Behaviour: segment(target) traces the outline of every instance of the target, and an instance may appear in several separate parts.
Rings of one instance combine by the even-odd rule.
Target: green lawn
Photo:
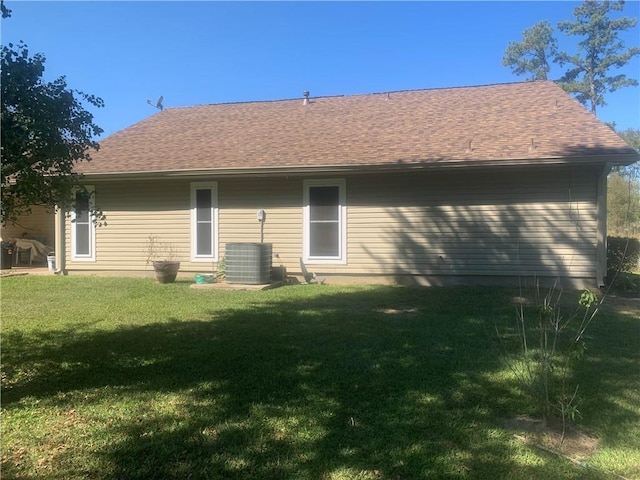
[[[640,317],[634,298],[618,306],[612,302],[592,325],[585,362],[576,373],[582,398],[580,427],[599,439],[598,449],[581,466],[518,440],[504,422],[530,410],[531,403],[502,361],[493,326],[506,330],[513,325],[516,290],[491,288],[457,288],[343,287],[328,285],[301,285],[260,292],[190,290],[188,281],[163,286],[148,279],[25,276],[2,279],[2,478],[29,479],[399,479],[444,478],[583,479],[640,478]]]

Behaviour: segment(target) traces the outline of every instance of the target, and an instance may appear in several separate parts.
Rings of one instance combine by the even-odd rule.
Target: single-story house
[[[95,226],[85,213],[56,216],[57,264],[66,271],[147,271],[145,245],[150,235],[176,246],[182,272],[211,272],[224,258],[226,244],[238,242],[271,242],[275,265],[283,264],[289,273],[301,272],[300,258],[309,270],[332,281],[394,282],[416,284],[502,283],[524,278],[562,278],[573,284],[602,284],[606,268],[606,180],[611,167],[639,161],[638,153],[552,81],[389,92],[359,95],[303,98],[167,108],[101,141],[92,161],[77,166],[93,196],[80,203],[97,206],[106,216],[107,226]]]

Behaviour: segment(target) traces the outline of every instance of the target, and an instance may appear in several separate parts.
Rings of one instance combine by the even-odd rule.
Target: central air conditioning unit
[[[265,284],[271,282],[272,258],[272,243],[227,243],[225,251],[225,281],[229,283],[250,284]]]

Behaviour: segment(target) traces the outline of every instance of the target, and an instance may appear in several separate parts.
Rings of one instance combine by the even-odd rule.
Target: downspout
[[[66,216],[64,211],[60,207],[56,207],[55,212],[55,241],[54,245],[55,257],[55,274],[66,274],[66,255],[65,222]]]
[[[604,280],[607,270],[607,178],[612,168],[611,163],[606,163],[598,177],[597,184],[597,235],[596,258],[596,280],[598,288],[604,286]]]

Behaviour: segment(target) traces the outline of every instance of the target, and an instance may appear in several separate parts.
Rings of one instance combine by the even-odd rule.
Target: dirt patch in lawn
[[[640,316],[640,294],[626,293],[609,293],[602,304],[602,312],[610,312],[622,315],[631,315]],[[528,306],[534,305],[535,302],[530,298],[522,296],[514,296],[512,299],[513,304]],[[596,291],[597,298],[602,298],[603,292]],[[577,292],[575,296],[578,298],[581,292]],[[567,293],[563,294],[567,299]]]
[[[626,294],[610,294],[605,300],[602,308],[604,312],[608,311],[623,315],[627,315],[640,316],[640,295],[632,294],[624,295]]]
[[[577,463],[584,462],[595,453],[599,445],[599,439],[573,426],[567,426],[563,434],[562,424],[560,420],[549,421],[545,423],[541,420],[527,416],[519,416],[505,421],[505,428],[518,432],[513,436],[523,442],[549,452],[563,456]]]

